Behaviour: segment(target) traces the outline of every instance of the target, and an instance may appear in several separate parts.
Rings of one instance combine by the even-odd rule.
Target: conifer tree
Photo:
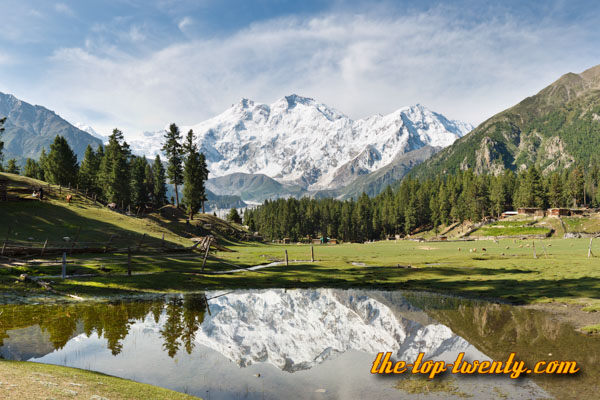
[[[37,179],[39,175],[39,165],[34,159],[28,158],[27,158],[23,173],[23,175],[28,177]]]
[[[181,134],[177,125],[173,123],[166,132],[164,137],[165,142],[162,148],[166,155],[168,164],[167,171],[167,175],[170,181],[174,185],[175,191],[175,196],[176,206],[179,207],[179,201],[178,186],[183,183],[182,156]]]
[[[202,163],[201,156],[194,141],[194,134],[192,129],[187,134],[183,147],[183,153],[185,158],[183,174],[184,180],[183,179],[184,187],[183,191],[185,202],[190,220],[193,220],[193,215],[198,212],[202,204],[204,197],[204,186],[205,174]]]
[[[123,133],[119,130],[115,128],[109,138],[108,144],[106,146],[102,160],[100,164],[99,183],[103,193],[104,198],[109,202],[113,202],[122,207],[129,205],[130,199],[130,177],[129,160],[130,152],[129,147],[124,140]]]
[[[227,215],[226,219],[231,222],[239,224],[243,223],[242,222],[242,220],[236,208],[231,208],[228,214]]]
[[[148,201],[148,188],[146,180],[146,168],[148,165],[145,155],[141,157],[133,157],[131,164],[131,203],[136,208],[140,207],[145,207],[145,205]]]
[[[79,184],[81,190],[86,191],[90,194],[99,194],[98,177],[101,160],[101,155],[92,149],[91,145],[87,145],[84,156],[79,169]],[[97,150],[100,151],[101,147]]]
[[[568,177],[568,194],[573,206],[575,207],[579,204],[583,203],[584,178],[582,173],[579,167],[574,167],[571,171]]]
[[[77,182],[78,167],[77,158],[75,154],[64,137],[57,135],[50,147],[50,151],[44,164],[44,175],[46,180],[51,183],[66,186]]]
[[[7,173],[16,174],[20,174],[20,169],[15,158],[8,159],[6,167],[4,169]]]
[[[152,168],[153,177],[152,182],[152,200],[155,208],[157,209],[163,206],[167,202],[166,195],[167,192],[165,170],[162,164],[161,157],[157,154],[154,162]]]
[[[0,118],[0,139],[5,129],[4,126],[5,120],[6,122],[6,117],[2,117],[4,118]],[[1,139],[0,142],[0,165],[2,164],[3,158],[3,153],[4,143]]]
[[[38,175],[36,178],[40,180],[44,181],[46,180],[45,173],[47,161],[47,156],[45,148],[42,148],[38,163],[39,164]]]
[[[551,207],[560,207],[564,205],[564,197],[562,180],[560,174],[554,171],[550,177],[549,181],[548,190],[548,197],[549,203]]]

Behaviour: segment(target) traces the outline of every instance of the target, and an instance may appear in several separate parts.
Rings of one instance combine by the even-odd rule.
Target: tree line
[[[56,136],[47,153],[44,147],[38,160],[28,158],[23,169],[23,175],[63,186],[77,186],[79,190],[107,203],[114,203],[118,208],[125,209],[130,207],[144,209],[148,207],[157,209],[168,203],[167,194],[167,177],[175,189],[175,198],[170,202],[186,209],[191,219],[203,206],[206,196],[204,184],[209,175],[204,155],[200,153],[196,144],[193,130],[189,131],[184,141],[176,124],[171,124],[164,137],[165,141],[162,149],[166,155],[166,169],[159,154],[151,163],[145,156],[133,155],[121,131],[114,129],[105,146],[99,146],[95,151],[89,144],[80,163],[64,136]],[[183,200],[180,204],[179,188],[183,183]],[[21,173],[16,167],[11,169],[6,172]]]
[[[600,166],[593,165],[585,171],[579,166],[543,175],[537,167],[533,166],[518,173],[508,170],[498,175],[478,175],[469,170],[433,179],[418,179],[407,176],[394,191],[389,185],[383,192],[372,198],[363,193],[357,200],[313,199],[309,198],[268,200],[255,209],[245,209],[243,221],[251,230],[260,232],[268,240],[288,238],[295,241],[303,238],[324,236],[350,241],[362,241],[382,239],[395,234],[405,235],[413,233],[419,229],[432,229],[467,220],[477,222],[488,216],[499,216],[502,212],[522,207],[570,207],[584,205],[596,207],[600,206]]]

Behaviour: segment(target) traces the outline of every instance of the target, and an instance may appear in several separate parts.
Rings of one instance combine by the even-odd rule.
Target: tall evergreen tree
[[[568,194],[570,201],[575,208],[578,204],[583,204],[584,184],[584,178],[580,168],[575,166],[571,171],[568,177]]]
[[[242,220],[236,208],[231,208],[226,218],[229,221],[234,223],[241,224],[242,222]]]
[[[161,157],[157,154],[154,162],[152,168],[153,177],[152,182],[153,182],[152,191],[152,200],[155,208],[159,208],[163,206],[167,201],[166,196],[167,190],[166,185],[166,181],[165,170],[162,164]]]
[[[196,145],[194,142],[194,134],[192,129],[187,134],[183,148],[183,153],[185,158],[183,174],[184,178],[184,187],[183,191],[186,207],[191,221],[194,214],[198,212],[205,198],[205,188],[204,183],[207,175],[206,170],[206,164],[203,155],[199,153]]]
[[[146,168],[148,165],[145,155],[141,157],[134,157],[131,163],[131,202],[134,207],[139,208],[145,207],[145,206],[149,199],[148,196],[148,187],[146,179]]]
[[[20,174],[20,169],[15,158],[12,158],[8,160],[6,165],[4,169],[7,173],[16,174]]]
[[[176,206],[179,207],[179,201],[178,186],[183,183],[182,156],[181,134],[177,125],[173,123],[166,132],[164,136],[165,142],[162,148],[166,155],[168,163],[167,171],[167,175],[170,181],[174,185],[175,193]]]
[[[124,140],[123,134],[119,129],[114,129],[112,134],[109,136],[109,140],[104,151],[104,155],[100,164],[99,183],[102,189],[103,195],[107,201],[113,202],[122,207],[129,205],[130,199],[130,177],[129,160],[130,152],[129,147]]]
[[[3,133],[5,129],[4,127],[4,124],[6,120],[6,117],[2,117],[4,118],[0,118],[0,139]],[[0,165],[2,164],[3,158],[3,153],[4,143],[1,139],[0,142]]]
[[[90,194],[99,194],[98,176],[102,159],[100,152],[102,148],[99,146],[98,153],[94,151],[90,145],[88,145],[84,154],[84,156],[79,169],[79,184],[81,190],[86,191]]]
[[[40,180],[44,181],[46,180],[45,173],[47,162],[47,154],[45,148],[42,148],[38,163],[39,165],[38,175],[36,178]]]
[[[560,174],[554,171],[550,177],[549,181],[548,190],[548,197],[549,203],[551,207],[560,207],[564,205],[564,197],[562,180]]]
[[[39,170],[40,169],[39,165],[34,159],[28,158],[27,158],[23,173],[23,175],[28,177],[38,179],[36,178],[40,175]]]
[[[46,180],[51,183],[66,186],[72,184],[74,185],[77,181],[78,168],[77,157],[64,137],[57,135],[50,147],[50,151],[44,164],[44,175]]]

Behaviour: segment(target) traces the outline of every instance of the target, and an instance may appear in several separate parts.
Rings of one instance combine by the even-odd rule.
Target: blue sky
[[[523,1],[487,2],[466,0],[452,1],[304,1],[148,0],[80,1],[3,0],[0,33],[0,90],[32,103],[44,105],[72,122],[87,123],[103,134],[118,126],[128,135],[160,129],[169,123],[194,124],[219,113],[244,97],[269,104],[291,92],[314,98],[356,118],[387,112],[418,102],[451,118],[460,119],[476,124],[536,92],[566,72],[578,72],[600,63],[600,4],[596,1]]]

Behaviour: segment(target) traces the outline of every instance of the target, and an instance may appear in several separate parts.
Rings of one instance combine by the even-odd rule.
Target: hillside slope
[[[88,243],[88,247],[103,247],[109,240],[112,246],[122,247],[135,246],[142,242],[149,246],[161,246],[163,235],[165,242],[171,246],[191,246],[194,242],[189,238],[210,232],[218,238],[229,239],[242,236],[245,232],[239,226],[230,224],[210,214],[198,214],[190,224],[186,224],[186,214],[181,210],[176,210],[174,206],[166,206],[156,212],[137,217],[117,212],[64,188],[59,192],[58,186],[49,186],[44,182],[12,174],[0,173],[0,179],[8,180],[8,192],[10,201],[0,203],[1,234],[13,244],[38,245],[48,239],[50,246],[61,242],[65,246],[64,238],[77,239],[79,243]],[[43,202],[31,197],[33,188],[43,187],[45,194]],[[67,204],[65,197],[69,193],[73,194],[72,204]],[[204,228],[210,226],[209,231]]]
[[[103,144],[101,140],[75,127],[54,112],[38,105],[32,105],[18,99],[12,95],[0,93],[0,117],[6,117],[5,130],[1,138],[4,143],[4,159],[15,158],[22,161],[26,158],[38,158],[43,147],[47,152],[56,135],[64,136],[80,161],[87,146],[91,144],[94,149]]]
[[[433,177],[443,173],[452,173],[469,168],[474,169],[476,173],[498,173],[505,169],[518,170],[534,164],[547,172],[581,163],[586,166],[593,160],[598,160],[598,150],[600,146],[600,64],[579,74],[568,73],[535,95],[527,98],[516,105],[488,119],[471,132],[410,172],[415,176],[424,176]]]

